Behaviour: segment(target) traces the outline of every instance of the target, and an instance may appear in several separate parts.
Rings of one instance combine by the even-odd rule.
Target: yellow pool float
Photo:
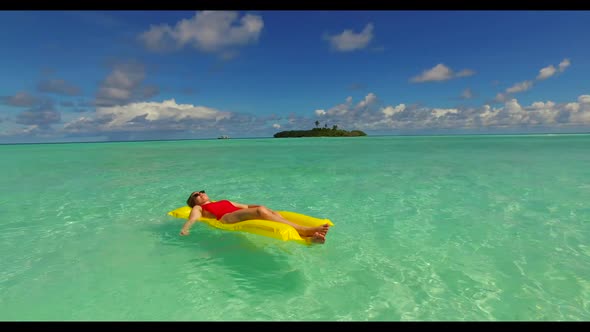
[[[232,224],[225,224],[216,219],[203,217],[198,220],[209,225],[223,230],[234,231],[241,231],[273,238],[285,241],[293,241],[309,245],[312,241],[308,238],[302,238],[296,230],[292,226],[277,222],[265,220],[248,220]],[[286,219],[294,223],[304,226],[313,227],[317,227],[325,224],[334,225],[329,219],[321,219],[290,211],[276,211]],[[189,206],[184,206],[166,213],[169,215],[177,218],[188,219],[191,209]]]

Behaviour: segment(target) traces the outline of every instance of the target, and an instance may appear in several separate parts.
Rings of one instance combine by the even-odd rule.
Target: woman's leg
[[[301,236],[308,237],[312,237],[316,232],[325,237],[325,236],[329,229],[329,225],[327,224],[317,227],[308,227],[299,225],[284,218],[278,213],[260,205],[259,207],[242,209],[224,215],[220,220],[223,223],[231,224],[247,220],[260,219],[283,223],[294,227]]]

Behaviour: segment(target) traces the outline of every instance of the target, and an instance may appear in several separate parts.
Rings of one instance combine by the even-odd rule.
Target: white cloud
[[[505,103],[505,108],[507,112],[513,114],[517,114],[523,111],[523,109],[519,103],[518,103],[517,99],[513,98]]]
[[[430,70],[425,70],[422,74],[412,78],[412,82],[418,82],[439,81],[448,80],[452,78],[452,70],[448,67],[443,64],[438,64]]]
[[[174,27],[164,24],[156,26],[152,25],[149,30],[140,34],[139,38],[148,49],[156,51],[180,49],[188,45],[205,52],[218,52],[225,57],[229,55],[234,56],[235,52],[227,52],[228,49],[257,42],[265,23],[260,16],[247,14],[239,18],[238,12],[230,11],[203,11],[196,13],[194,17],[177,22]]]
[[[102,107],[96,108],[96,114],[99,119],[108,119],[104,124],[104,128],[123,128],[129,125],[133,125],[137,119],[141,119],[140,121],[154,122],[171,121],[175,122],[191,120],[204,120],[217,121],[231,117],[230,113],[203,106],[198,106],[187,104],[177,104],[175,100],[166,100],[160,103],[156,102],[150,102],[134,103],[121,106]]]
[[[381,111],[384,115],[386,117],[391,117],[395,115],[397,113],[403,112],[405,110],[406,106],[405,104],[400,104],[396,106],[395,107],[389,106],[386,107],[381,109]]]
[[[557,69],[552,65],[546,67],[541,69],[539,74],[537,77],[538,80],[543,80],[548,78],[552,76],[556,73]]]
[[[524,82],[517,83],[511,87],[507,89],[506,88],[506,92],[510,94],[514,93],[521,92],[528,90],[533,86],[533,82],[531,81],[522,81]]]
[[[575,104],[575,111],[570,113],[570,119],[569,117],[570,122],[583,124],[590,125],[590,95],[582,95],[578,97],[578,103],[569,103],[571,104]]]
[[[322,109],[317,109],[319,110],[315,110],[315,114],[318,116],[322,116],[326,114],[326,111]]]
[[[571,63],[569,59],[565,58],[567,59],[562,60],[558,65],[558,69],[554,67],[556,66],[550,65],[541,69],[538,76],[537,75],[537,80],[543,80],[548,78],[551,77],[558,72],[564,72],[566,68],[570,66]]]
[[[281,127],[281,125],[276,123],[271,126],[276,129],[282,128]]]
[[[355,112],[356,108],[349,102],[346,111],[328,112],[326,120],[343,128],[366,130],[379,130],[396,129],[403,130],[453,128],[457,129],[472,128],[518,128],[530,126],[542,126],[555,127],[577,125],[590,125],[590,95],[582,95],[577,98],[578,102],[558,104],[552,101],[536,101],[527,106],[523,106],[514,98],[508,98],[504,95],[505,99],[501,107],[492,107],[488,104],[478,108],[436,108],[409,106],[401,104],[382,107],[378,109],[369,109],[363,112]],[[338,109],[345,104],[340,104],[330,109]]]
[[[368,23],[363,30],[359,33],[355,33],[351,30],[345,30],[340,34],[332,36],[328,36],[327,38],[330,42],[333,49],[343,52],[348,52],[361,49],[366,48],[370,42],[373,38],[373,29],[374,27],[372,23]]]
[[[570,120],[574,123],[584,124],[586,125],[590,124],[590,112],[586,111],[587,112],[579,112],[575,113],[570,116]]]
[[[356,106],[359,108],[364,108],[375,103],[377,99],[375,94],[374,93],[370,93]]]
[[[550,101],[546,102],[534,102],[531,106],[531,108],[536,110],[543,109],[550,109],[554,107],[555,105],[555,103]]]
[[[411,78],[411,82],[418,83],[428,82],[435,81],[443,81],[448,80],[459,77],[465,77],[474,75],[476,73],[472,70],[468,69],[464,69],[459,72],[455,74],[452,69],[441,63],[428,70],[424,70],[421,74]]]
[[[526,91],[532,88],[534,84],[533,80],[529,80],[514,84],[513,86],[505,90],[505,94],[499,93],[493,101],[499,102],[503,102],[508,100],[510,94]],[[558,72],[563,72],[570,64],[569,59],[564,59],[558,66],[558,70],[552,65],[542,68],[536,78],[537,81],[544,80],[553,76]]]
[[[349,112],[352,108],[352,97],[350,96],[346,98],[345,103],[339,104],[325,111],[323,109],[315,111],[316,115],[326,116],[339,115],[343,115]]]
[[[494,109],[492,108],[488,105],[484,105],[479,115],[479,117],[483,126],[488,126],[492,123],[494,118],[496,117],[500,110],[495,108]]]
[[[580,109],[580,104],[576,102],[570,102],[572,103],[567,103],[564,108],[565,108],[566,111],[571,112],[578,112]]]
[[[562,60],[558,66],[560,72],[563,72],[566,68],[570,66],[571,63],[569,59],[565,58],[567,59]]]
[[[435,108],[431,110],[433,117],[439,118],[448,114],[456,114],[458,113],[458,109],[445,109]]]

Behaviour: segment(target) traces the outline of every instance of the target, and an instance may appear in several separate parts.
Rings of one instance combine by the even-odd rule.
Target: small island
[[[334,125],[332,128],[328,128],[327,123],[323,128],[319,127],[319,121],[315,121],[316,127],[309,130],[296,130],[284,131],[274,134],[274,138],[280,138],[303,137],[350,137],[367,136],[367,134],[362,131],[358,130],[346,131],[348,130],[338,129],[338,125]]]
[[[330,128],[314,128],[310,130],[296,130],[284,131],[274,134],[274,138],[280,138],[303,137],[350,137],[367,136],[367,134],[362,131],[358,130],[346,131],[346,130]]]
[[[368,136],[363,131],[359,130],[352,130],[350,131],[342,129],[338,129],[337,125],[332,126],[332,128],[328,128],[328,124],[326,123],[323,128],[319,128],[320,122],[316,120],[315,124],[315,128],[308,130],[288,130],[279,132],[273,135],[275,138],[296,137],[347,137]]]

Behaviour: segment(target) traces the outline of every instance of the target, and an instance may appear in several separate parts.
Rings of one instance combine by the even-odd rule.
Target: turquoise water
[[[316,321],[389,321],[590,320],[590,135],[531,136],[362,137],[348,138],[252,139],[112,143],[21,145],[0,145],[0,320],[83,320]],[[188,238],[178,236],[183,220],[167,216],[167,212],[183,205],[190,191],[205,189],[213,200],[222,198],[330,219],[335,223],[324,245],[306,246],[243,233],[223,231],[195,223]]]

